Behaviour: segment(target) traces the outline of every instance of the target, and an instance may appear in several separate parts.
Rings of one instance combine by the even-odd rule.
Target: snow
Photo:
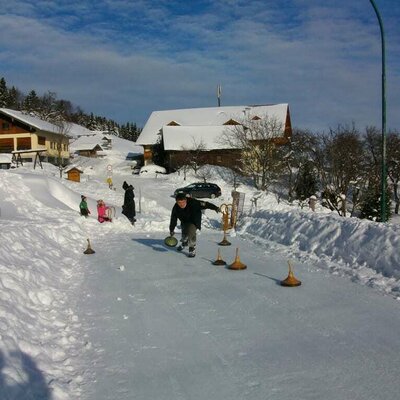
[[[58,168],[44,162],[42,171],[29,162],[14,170],[0,170],[0,220],[2,243],[0,249],[0,398],[45,400],[166,399],[231,399],[322,399],[326,400],[359,399],[395,399],[399,393],[400,297],[399,221],[383,224],[352,218],[342,218],[317,204],[316,211],[278,201],[273,194],[261,194],[241,180],[238,190],[245,193],[245,208],[236,232],[229,232],[227,238],[233,245],[224,247],[216,245],[222,240],[221,215],[207,209],[204,215],[195,258],[191,259],[162,244],[168,230],[173,190],[200,179],[192,176],[183,181],[183,174],[134,176],[124,156],[115,150],[102,159],[74,158],[74,164],[83,171],[80,183],[60,179]],[[230,204],[233,176],[227,168],[205,167],[201,174],[222,188],[222,196],[211,203]],[[135,186],[137,221],[134,228],[120,212],[124,194],[121,187],[124,180]],[[96,200],[101,198],[117,211],[113,222],[100,224],[96,218]],[[236,249],[247,269],[239,272],[212,265],[219,248],[228,265],[234,261]],[[295,275],[303,284],[296,288],[284,288],[278,283],[288,275],[288,260],[292,263]],[[86,219],[77,213],[81,194],[86,195],[92,215]],[[115,190],[110,190],[106,182],[110,164]],[[96,253],[86,256],[87,238]]]
[[[231,106],[183,109],[156,111],[152,112],[141,133],[138,138],[137,143],[143,145],[156,144],[159,138],[160,130],[172,123],[189,128],[189,130],[193,130],[195,126],[202,127],[206,126],[215,131],[216,126],[221,126],[231,119],[241,121],[249,115],[263,118],[267,115],[271,118],[275,118],[285,126],[288,109],[288,103],[256,106]]]
[[[163,126],[163,134],[164,148],[166,151],[188,149],[196,150],[200,147],[205,150],[226,149],[231,149],[234,147],[225,141],[221,141],[221,137],[227,132],[230,127],[228,126],[207,126],[206,131],[203,126]]]
[[[1,154],[0,155],[0,163],[7,163],[11,164],[12,160],[12,154],[3,153]]]
[[[136,154],[143,154],[143,147],[135,144],[136,143],[113,135],[106,135],[100,132],[94,133],[93,131],[91,135],[85,135],[78,138],[71,142],[70,147],[71,152],[79,150],[93,150],[98,144],[101,148],[104,144],[104,140],[108,140],[111,142],[110,146],[110,150],[106,149],[103,149],[104,155],[108,156],[114,153],[118,159],[124,154],[128,155],[129,153]]]
[[[149,164],[140,168],[139,174],[142,176],[153,176],[166,173],[166,169],[164,167],[154,164]]]
[[[33,115],[19,111],[5,108],[0,108],[0,112],[1,112],[7,115],[25,123],[37,129],[58,134],[62,133],[59,126],[43,120]],[[70,123],[65,127],[66,131],[65,132],[68,136],[75,137],[80,135],[93,133],[93,132],[82,126],[74,123]]]

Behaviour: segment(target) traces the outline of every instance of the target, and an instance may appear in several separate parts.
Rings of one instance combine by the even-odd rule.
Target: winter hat
[[[125,191],[129,186],[126,181],[124,181],[122,187]]]
[[[175,197],[176,200],[186,200],[187,198],[186,194],[182,192],[178,192]]]

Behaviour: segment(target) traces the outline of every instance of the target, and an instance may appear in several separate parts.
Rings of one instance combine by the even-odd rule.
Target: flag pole
[[[217,93],[218,107],[222,106],[221,105],[221,100],[220,102],[222,90],[221,85],[218,85],[217,88]]]

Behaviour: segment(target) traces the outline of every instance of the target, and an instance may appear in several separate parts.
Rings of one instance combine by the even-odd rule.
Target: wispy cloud
[[[217,83],[223,86],[222,105],[289,102],[294,126],[324,130],[341,123],[355,122],[361,129],[366,125],[380,126],[380,78],[381,56],[379,26],[369,1],[349,2],[342,0],[333,1],[301,0],[262,1],[222,0],[218,1],[200,0],[190,7],[186,0],[166,0],[34,1],[9,0],[3,7],[0,21],[2,28],[0,61],[6,82],[23,90],[54,91],[61,98],[69,99],[89,112],[103,115],[121,122],[132,121],[143,124],[152,110],[216,105],[215,90]],[[400,63],[400,6],[396,0],[376,0],[385,22],[387,45],[387,82],[388,126],[400,130],[400,97],[397,89],[400,85],[399,67]]]

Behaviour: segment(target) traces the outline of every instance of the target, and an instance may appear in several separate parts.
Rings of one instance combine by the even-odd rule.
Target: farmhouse
[[[85,128],[75,124],[66,123],[58,125],[53,124],[28,113],[4,108],[0,108],[0,153],[10,153],[17,151],[24,161],[32,161],[33,150],[46,150],[41,152],[44,160],[54,164],[58,163],[58,158],[61,157],[63,166],[67,164],[70,156],[69,149],[69,138],[83,131],[91,132]],[[24,154],[23,150],[28,150]]]
[[[230,126],[241,125],[244,120],[256,120],[275,119],[280,125],[281,131],[277,137],[273,139],[275,143],[280,144],[288,143],[292,130],[288,104],[277,104],[273,105],[237,106],[185,109],[158,111],[153,112],[144,127],[136,143],[144,146],[144,159],[145,165],[153,163],[153,157],[159,146],[165,152],[165,166],[170,170],[176,169],[190,158],[190,153],[197,152],[199,160],[204,163],[232,167],[240,157],[240,149],[234,148],[230,145],[221,141],[223,135]]]
[[[77,155],[89,157],[97,157],[102,154],[103,148],[102,146],[103,142],[103,135],[96,134],[89,136],[81,136],[70,144],[71,153],[75,153]],[[111,144],[111,139],[109,139],[109,143],[107,140],[107,148],[110,148]]]
[[[81,136],[70,142],[70,150],[73,155],[75,155],[100,158],[106,155],[112,155],[115,151],[115,154],[125,154],[127,161],[132,161],[131,165],[143,165],[143,147],[136,145],[136,143],[105,132],[97,131],[91,131],[90,135]]]

